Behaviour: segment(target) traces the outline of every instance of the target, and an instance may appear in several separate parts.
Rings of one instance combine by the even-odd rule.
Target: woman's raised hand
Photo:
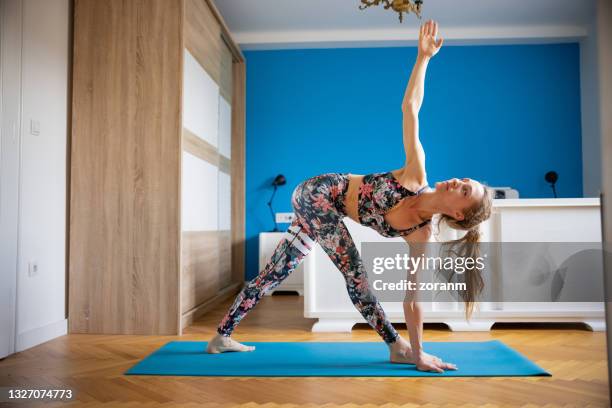
[[[441,36],[437,41],[436,39],[438,32],[438,23],[432,20],[429,20],[421,25],[419,35],[419,41],[418,52],[420,56],[428,57],[430,58],[437,54],[441,47],[443,43],[443,39]]]

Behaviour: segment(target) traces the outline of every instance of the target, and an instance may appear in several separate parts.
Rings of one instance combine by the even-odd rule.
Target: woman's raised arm
[[[443,42],[442,38],[436,40],[438,28],[437,23],[431,20],[421,26],[419,34],[419,38],[418,55],[409,80],[402,103],[403,121],[403,138],[406,157],[405,168],[413,177],[416,176],[421,181],[425,181],[425,155],[419,137],[419,127],[418,116],[424,95],[424,83],[426,70],[430,59],[438,52],[441,47]]]

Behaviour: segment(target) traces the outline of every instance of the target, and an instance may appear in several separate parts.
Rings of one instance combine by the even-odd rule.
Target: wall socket
[[[277,223],[291,223],[295,217],[295,215],[292,211],[288,213],[276,213],[275,217]]]
[[[33,277],[37,275],[38,273],[38,265],[37,261],[32,261],[28,263],[28,275],[29,277]]]
[[[31,135],[35,135],[36,136],[40,135],[40,121],[32,119],[31,118],[30,125],[30,131]]]

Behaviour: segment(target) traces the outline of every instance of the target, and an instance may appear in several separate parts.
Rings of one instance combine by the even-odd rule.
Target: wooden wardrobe
[[[182,329],[219,302],[237,293],[244,281],[245,62],[244,58],[211,0],[74,0],[74,15],[70,165],[68,305],[69,333],[144,334],[171,335],[181,333]]]

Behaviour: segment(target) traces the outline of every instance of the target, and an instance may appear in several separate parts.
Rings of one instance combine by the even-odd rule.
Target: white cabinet
[[[283,232],[265,232],[259,234],[259,271],[263,270],[284,234]],[[267,295],[271,295],[276,291],[295,291],[301,296],[303,296],[304,283],[304,261],[279,285],[265,294]],[[306,258],[311,257],[310,253]]]
[[[570,199],[518,199],[494,200],[492,217],[481,226],[484,242],[601,242],[600,211],[598,198]],[[472,331],[489,330],[495,322],[584,322],[593,330],[605,329],[604,304],[596,302],[575,303],[565,302],[543,302],[535,303],[517,302],[479,303],[479,310],[475,311],[469,323],[465,320],[462,304],[454,302],[422,302],[425,322],[441,322],[447,324],[451,329]],[[354,324],[365,321],[353,305],[347,295],[343,277],[318,244],[304,261],[304,317],[320,319],[313,326],[312,331],[350,331]],[[362,226],[347,217],[345,222],[359,250],[363,242],[405,242],[400,238],[384,238],[370,228]],[[381,302],[391,322],[403,322],[402,304],[398,302]],[[454,231],[443,231],[445,239],[454,238]]]

